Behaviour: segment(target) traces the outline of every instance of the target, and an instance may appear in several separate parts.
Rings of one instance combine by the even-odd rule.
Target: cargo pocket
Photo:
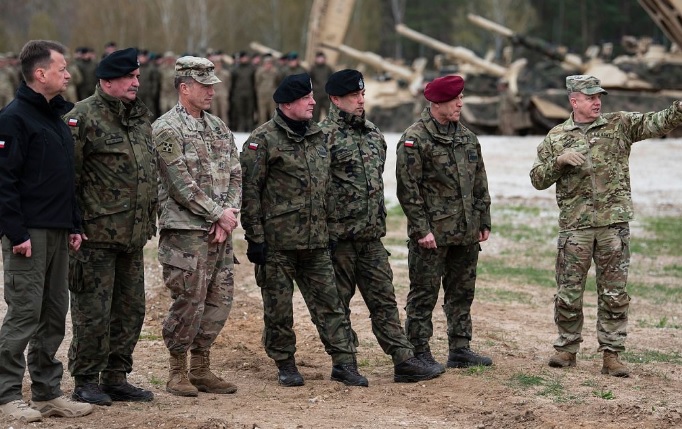
[[[189,279],[197,268],[198,260],[196,256],[171,247],[159,246],[158,259],[163,268],[163,277],[166,287],[171,291],[173,300],[191,288],[191,283]]]
[[[565,250],[566,244],[570,236],[559,236],[557,243],[557,256],[555,270],[558,285],[560,282],[560,277],[563,273],[565,269],[566,265],[565,256]]]
[[[77,252],[69,251],[69,266],[68,285],[70,292],[77,293],[85,292],[86,288],[86,283],[84,269],[83,265],[89,263],[90,257],[90,252],[87,250],[82,248]]]

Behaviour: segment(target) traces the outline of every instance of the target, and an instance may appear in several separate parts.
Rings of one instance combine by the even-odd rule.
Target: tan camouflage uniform
[[[429,338],[433,335],[432,312],[437,302],[441,281],[444,289],[444,309],[447,320],[449,351],[469,346],[472,335],[472,326],[470,308],[474,298],[480,232],[485,229],[491,230],[490,203],[486,173],[477,137],[460,122],[441,125],[431,115],[428,107],[423,111],[419,120],[409,127],[401,137],[397,149],[397,196],[408,220],[409,250],[408,258],[410,283],[406,309],[406,332],[417,353],[429,350]],[[438,245],[436,249],[422,248],[417,241],[425,236],[432,232]]]
[[[536,189],[545,189],[556,183],[556,199],[560,210],[559,223],[560,228],[556,266],[557,292],[555,296],[554,318],[559,334],[554,346],[557,351],[576,353],[582,340],[583,311],[582,306],[586,277],[593,258],[596,266],[598,299],[597,328],[599,351],[623,352],[627,331],[628,311],[630,299],[626,287],[630,256],[629,243],[630,239],[629,222],[634,216],[630,185],[629,158],[632,144],[639,141],[662,136],[682,123],[682,113],[679,100],[664,111],[646,113],[624,112],[606,113],[584,128],[574,123],[573,116],[551,130],[537,149],[537,157],[530,173],[531,182]],[[558,167],[556,158],[570,150],[584,154],[587,158],[582,165]]]
[[[126,374],[132,372],[133,354],[144,321],[145,307],[143,247],[156,231],[157,189],[157,172],[155,151],[151,137],[150,112],[139,99],[127,105],[116,98],[106,95],[98,84],[95,94],[76,104],[73,110],[63,117],[70,127],[75,143],[75,162],[77,197],[83,220],[82,230],[88,239],[84,240],[78,252],[70,252],[69,288],[71,292],[71,313],[73,324],[73,337],[69,351],[69,370],[78,385],[100,382],[100,373],[104,384],[119,384],[125,382]]]
[[[256,243],[265,243],[267,247],[266,264],[257,266],[257,283],[261,288],[264,310],[264,323],[263,342],[267,355],[275,361],[282,361],[293,358],[296,351],[296,339],[293,327],[293,309],[292,298],[295,280],[309,308],[312,321],[316,326],[326,351],[332,358],[334,365],[354,362],[356,349],[352,341],[350,326],[335,286],[333,269],[328,248],[329,241],[327,195],[328,191],[330,158],[320,127],[311,122],[303,136],[293,132],[278,113],[274,118],[254,130],[244,145],[241,155],[244,197],[242,220],[246,238]]]
[[[234,291],[234,258],[231,234],[224,243],[211,243],[213,237],[209,230],[226,208],[239,208],[241,204],[241,168],[233,134],[219,118],[206,112],[200,120],[193,118],[180,103],[153,123],[154,143],[157,149],[160,176],[159,203],[160,207],[159,218],[160,239],[159,244],[159,260],[163,266],[163,278],[174,300],[163,325],[163,335],[166,346],[172,354],[183,354],[190,350],[194,352],[208,351],[225,324],[231,308]]]

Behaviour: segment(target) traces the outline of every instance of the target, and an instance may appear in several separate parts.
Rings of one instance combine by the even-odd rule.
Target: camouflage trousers
[[[556,262],[557,292],[555,296],[554,319],[558,329],[558,337],[554,344],[555,349],[560,351],[577,352],[582,341],[583,313],[583,297],[587,275],[593,258],[595,264],[598,301],[597,320],[598,351],[609,350],[617,352],[623,351],[627,332],[628,313],[630,298],[626,290],[626,285],[630,259],[629,247],[630,233],[628,223],[618,223],[607,226],[560,232],[558,243],[558,254]]]
[[[139,338],[145,314],[144,265],[142,248],[128,252],[119,250],[83,246],[78,252],[71,252],[69,264],[69,288],[71,292],[71,314],[73,329],[73,337],[69,350],[69,370],[77,385],[101,382],[107,384],[120,384],[126,380],[126,374],[132,372],[133,362],[133,352]]]
[[[352,340],[350,324],[345,314],[334,280],[334,273],[328,249],[297,250],[268,251],[265,265],[256,267],[256,279],[262,293],[264,313],[263,345],[268,356],[276,361],[292,358],[296,351],[296,337],[293,328],[293,305],[292,300],[295,280],[307,305],[312,321],[316,327],[326,352],[332,357],[333,364],[351,363],[354,359],[356,350]]]
[[[408,258],[410,285],[406,308],[406,330],[408,338],[414,346],[416,352],[427,350],[429,341],[433,334],[432,313],[438,300],[439,290],[442,282],[444,297],[443,309],[447,320],[447,336],[450,350],[468,346],[472,336],[472,323],[470,311],[475,292],[476,270],[480,245],[476,243],[471,245],[453,245],[430,249],[420,247],[415,240],[410,240]]]
[[[163,277],[166,287],[170,290],[173,301],[168,314],[164,321],[162,333],[166,346],[171,353],[183,354],[190,350],[202,352],[209,349],[226,323],[233,302],[234,288],[234,258],[231,237],[221,244],[210,243],[214,236],[205,231],[163,230],[160,235],[158,257],[163,269]]]
[[[394,364],[400,364],[414,355],[414,348],[407,338],[401,324],[393,284],[393,275],[388,259],[389,255],[380,240],[362,241],[339,240],[333,259],[333,264],[337,288],[349,322],[351,313],[350,302],[356,291],[356,284],[370,312],[372,330],[380,346],[385,353],[391,355]],[[351,332],[355,346],[359,345],[356,333],[351,328]]]

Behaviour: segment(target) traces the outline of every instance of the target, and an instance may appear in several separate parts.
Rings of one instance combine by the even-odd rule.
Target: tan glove
[[[573,166],[578,166],[583,164],[586,159],[585,155],[574,151],[568,151],[559,156],[556,161],[557,165],[561,167],[568,165]]]

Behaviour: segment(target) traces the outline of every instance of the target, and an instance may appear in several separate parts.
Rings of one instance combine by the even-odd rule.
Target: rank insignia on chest
[[[67,124],[68,122],[68,126],[72,127],[76,127],[78,124],[78,120],[75,118],[69,118]]]
[[[414,145],[414,141],[412,140],[405,140],[404,142],[404,146],[407,147],[413,147]]]
[[[171,142],[164,142],[162,145],[162,151],[171,153],[173,150],[173,146]]]
[[[249,149],[253,150],[257,150],[258,148],[258,143],[252,142],[250,142],[248,146]]]

